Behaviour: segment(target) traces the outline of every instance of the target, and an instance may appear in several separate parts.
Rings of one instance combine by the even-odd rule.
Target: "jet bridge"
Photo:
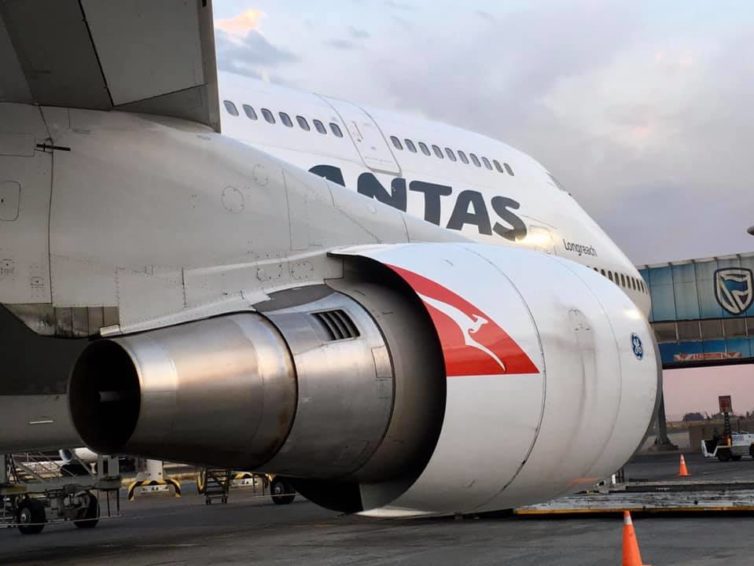
[[[639,270],[650,291],[652,302],[650,318],[660,349],[662,364],[665,369],[733,364],[754,363],[754,253],[750,253],[641,266]]]

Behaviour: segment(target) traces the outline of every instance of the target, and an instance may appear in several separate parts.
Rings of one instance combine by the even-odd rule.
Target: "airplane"
[[[211,1],[28,0],[0,2],[0,305],[0,330],[34,353],[3,366],[0,384],[31,379],[42,361],[68,379],[67,399],[74,430],[92,451],[271,473],[283,477],[312,502],[334,510],[384,517],[473,513],[511,508],[582,489],[620,469],[644,439],[658,405],[661,375],[654,338],[646,317],[651,298],[631,262],[547,170],[532,158],[500,142],[464,129],[230,75],[216,76]]]

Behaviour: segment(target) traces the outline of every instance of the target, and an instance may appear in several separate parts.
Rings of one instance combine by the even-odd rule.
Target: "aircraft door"
[[[49,216],[50,210],[52,154],[42,145],[49,143],[47,131],[38,106],[5,103],[0,105],[0,303],[17,304],[51,303],[49,259]]]
[[[344,123],[351,138],[365,165],[373,170],[400,176],[401,172],[400,167],[395,159],[384,135],[376,123],[369,114],[359,107],[348,102],[323,97],[326,102],[334,109]]]

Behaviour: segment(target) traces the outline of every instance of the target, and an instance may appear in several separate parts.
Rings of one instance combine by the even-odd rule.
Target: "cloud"
[[[475,10],[475,14],[481,18],[488,21],[495,21],[495,17],[490,13],[486,11],[482,10]]]
[[[364,30],[357,28],[353,26],[349,26],[349,32],[351,36],[356,39],[365,39],[371,37],[370,33]]]
[[[214,27],[223,31],[232,37],[243,38],[250,32],[257,29],[264,14],[260,11],[255,9],[249,9],[231,18],[215,20]]]
[[[249,30],[243,38],[232,38],[225,32],[221,30],[215,33],[218,70],[233,72],[257,78],[261,76],[262,68],[276,67],[282,64],[294,62],[300,60],[297,56],[286,50],[275,46],[271,43],[257,30]]]
[[[352,41],[343,39],[333,39],[329,40],[325,40],[324,44],[337,49],[347,50],[356,49],[360,47],[358,44]]]
[[[414,10],[414,6],[407,3],[396,0],[384,0],[384,5],[392,9],[396,10],[407,11]]]

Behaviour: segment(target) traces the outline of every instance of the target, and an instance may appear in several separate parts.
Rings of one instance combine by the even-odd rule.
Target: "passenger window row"
[[[600,273],[618,285],[628,289],[632,289],[644,293],[648,292],[643,280],[621,273],[603,269],[603,268],[592,267],[593,271]]]
[[[389,136],[394,148],[403,152],[405,144],[405,149],[412,153],[418,153],[419,150],[426,156],[434,156],[439,159],[447,159],[453,162],[460,162],[467,165],[471,163],[475,166],[481,168],[482,166],[492,172],[493,168],[500,173],[507,173],[512,176],[514,175],[512,168],[507,162],[502,164],[496,159],[490,160],[486,157],[479,157],[474,153],[467,153],[461,150],[454,150],[448,147],[442,149],[437,145],[433,144],[430,146],[421,141],[416,143],[408,138],[404,138],[403,143],[397,136]]]
[[[272,125],[277,123],[275,115],[269,108],[261,108],[260,112],[264,120]],[[254,121],[258,120],[259,116],[254,108],[247,104],[242,104],[242,108],[247,118]],[[231,100],[224,100],[223,103],[226,110],[231,116],[238,117],[240,114],[236,105]],[[312,129],[308,121],[304,116],[295,115],[296,123],[300,129],[308,132]],[[278,112],[279,121],[286,127],[293,128],[294,124],[289,114],[282,112]],[[324,123],[317,119],[312,119],[312,123],[316,131],[320,134],[326,135],[328,131]],[[339,138],[343,138],[343,133],[339,125],[331,121],[328,125],[332,134]]]

